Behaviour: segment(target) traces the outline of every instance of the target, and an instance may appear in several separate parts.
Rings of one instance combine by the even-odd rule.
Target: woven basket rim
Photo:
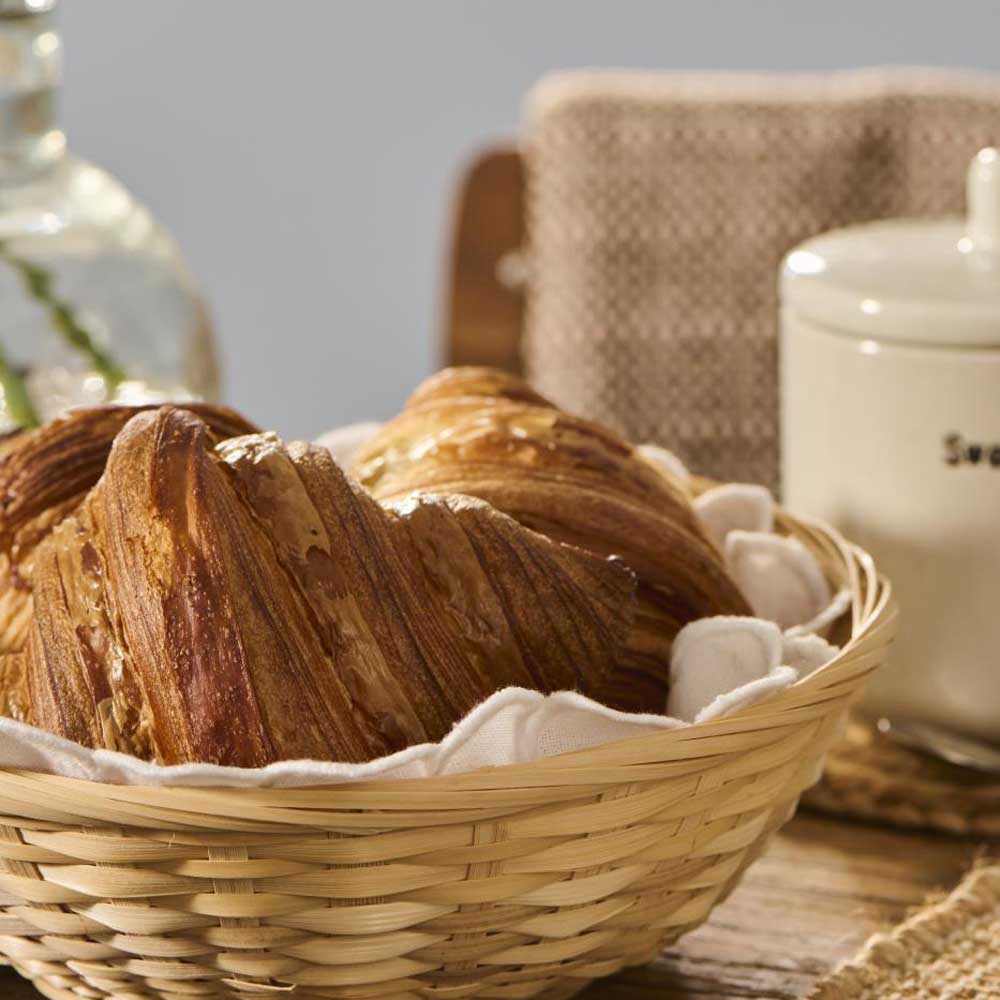
[[[685,760],[685,744],[698,744],[710,739],[774,731],[777,740],[785,718],[804,701],[815,703],[817,690],[828,689],[835,698],[838,686],[854,679],[859,672],[869,672],[878,664],[853,655],[859,643],[878,638],[883,629],[892,629],[897,611],[889,582],[878,575],[874,562],[864,550],[846,540],[835,529],[818,520],[794,516],[778,508],[778,530],[804,535],[814,547],[824,548],[841,563],[847,579],[838,581],[851,590],[852,635],[834,659],[789,687],[761,701],[714,720],[608,742],[531,761],[488,767],[447,775],[357,780],[328,785],[253,788],[208,786],[130,785],[101,782],[24,770],[0,768],[0,798],[5,788],[17,787],[17,799],[25,795],[27,783],[40,797],[57,791],[62,795],[107,798],[117,803],[134,802],[153,794],[157,803],[167,807],[174,798],[187,804],[209,792],[212,797],[261,802],[293,802],[303,794],[344,798],[346,793],[377,792],[381,796],[418,789],[458,791],[525,785],[539,787],[565,783],[577,771],[586,772],[590,781],[595,768],[621,769],[637,748],[646,759],[655,746],[660,761]]]

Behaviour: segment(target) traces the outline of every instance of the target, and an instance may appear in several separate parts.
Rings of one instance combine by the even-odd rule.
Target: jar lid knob
[[[1000,253],[1000,151],[992,146],[979,151],[972,159],[967,176],[967,236],[975,251]]]

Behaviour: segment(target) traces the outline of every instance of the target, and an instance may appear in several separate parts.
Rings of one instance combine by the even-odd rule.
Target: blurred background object
[[[937,217],[963,211],[965,167],[975,151],[1000,139],[1000,77],[956,71],[876,69],[832,74],[634,73],[586,71],[551,75],[532,92],[526,129],[528,286],[528,319],[522,349],[526,375],[561,406],[613,425],[633,440],[665,444],[702,475],[779,487],[778,327],[777,276],[783,255],[806,237],[849,224],[902,216]],[[805,506],[834,519],[836,512]]]
[[[786,504],[832,522],[873,555],[891,582],[904,620],[887,667],[874,677],[865,697],[867,711],[891,719],[891,732],[934,747],[947,759],[974,760],[976,741],[983,743],[981,767],[1000,769],[1000,681],[996,664],[1000,638],[1000,539],[996,518],[1000,505],[1000,151],[988,147],[978,152],[958,178],[967,182],[967,212],[960,217],[883,220],[824,234],[795,247],[785,260],[781,282],[781,341],[782,477]],[[955,107],[947,120],[951,129],[963,116]],[[949,151],[962,144],[955,140],[935,146]],[[940,190],[954,187],[941,178]]]
[[[194,396],[213,397],[218,387],[207,314],[172,241],[142,205],[109,173],[68,153],[57,110],[62,73],[62,45],[53,11],[57,0],[4,0],[0,5],[0,387],[0,431],[39,423],[72,405]]]
[[[69,55],[63,118],[72,147],[106,166],[167,221],[210,295],[219,335],[228,400],[286,434],[313,435],[337,423],[394,413],[411,386],[439,363],[443,259],[450,239],[446,224],[461,165],[484,144],[517,135],[522,97],[542,74],[564,67],[595,65],[667,69],[812,70],[892,63],[996,68],[1000,7],[968,0],[942,5],[850,0],[837,4],[780,0],[765,2],[552,0],[544,4],[451,0],[416,5],[393,2],[286,4],[225,1],[142,4],[89,0],[64,5],[59,16]]]
[[[527,269],[525,201],[526,192],[525,161],[517,148],[511,146],[492,146],[475,155],[457,185],[453,215],[450,253],[446,265],[443,341],[442,347],[447,363],[457,365],[489,365],[520,374],[523,368],[522,343],[528,277]]]

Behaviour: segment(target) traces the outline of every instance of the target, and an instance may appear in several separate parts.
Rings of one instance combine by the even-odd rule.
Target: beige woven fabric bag
[[[806,237],[845,224],[890,216],[959,214],[963,207],[963,180],[968,159],[979,147],[1000,141],[1000,78],[924,70],[879,70],[816,76],[685,75],[571,72],[539,83],[529,100],[527,218],[532,267],[524,354],[527,375],[561,405],[614,425],[632,439],[657,441],[675,450],[691,467],[714,478],[778,485],[777,272],[783,253]]]

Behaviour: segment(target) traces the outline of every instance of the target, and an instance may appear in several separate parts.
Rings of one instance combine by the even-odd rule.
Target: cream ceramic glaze
[[[890,717],[917,719],[1000,744],[1000,154],[989,148],[973,158],[968,181],[969,219],[934,222],[911,220],[876,223],[825,234],[794,249],[785,260],[782,278],[782,437],[784,501],[792,510],[829,519],[871,552],[895,585],[901,605],[901,627],[889,666],[869,685],[869,708]]]

